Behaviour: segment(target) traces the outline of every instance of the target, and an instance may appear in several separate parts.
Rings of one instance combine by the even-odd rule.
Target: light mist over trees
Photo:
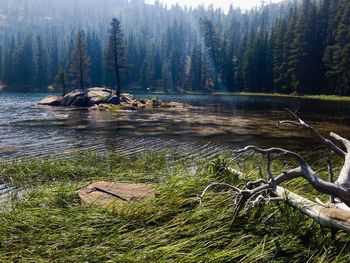
[[[83,81],[85,86],[115,86],[115,72],[109,70],[111,64],[107,60],[110,22],[116,16],[121,23],[121,29],[124,33],[123,41],[117,44],[124,47],[123,62],[125,66],[121,74],[121,84],[127,89],[145,91],[149,89],[170,92],[195,91],[222,91],[273,92],[303,94],[329,94],[350,95],[350,2],[346,0],[290,1],[266,6],[246,12],[232,8],[225,14],[219,9],[198,7],[193,9],[184,9],[176,5],[169,9],[158,2],[154,5],[149,5],[140,0],[127,1],[122,0],[4,0],[0,7],[0,81],[4,83],[9,90],[46,90],[48,85],[55,81],[55,77],[60,69],[70,74],[65,82],[68,90],[82,86],[77,79],[75,58],[77,35],[81,31],[86,61]]]

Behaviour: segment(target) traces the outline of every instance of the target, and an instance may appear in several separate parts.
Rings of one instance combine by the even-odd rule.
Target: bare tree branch
[[[333,139],[341,143],[345,147],[346,151],[339,147],[333,142],[323,137],[318,131],[298,117],[295,113],[287,109],[295,120],[288,120],[280,121],[279,124],[289,124],[304,128],[312,132],[317,138],[337,155],[344,157],[344,164],[338,177],[336,182],[333,182],[334,173],[330,160],[327,160],[327,165],[329,177],[329,181],[324,181],[320,177],[307,163],[302,156],[294,152],[279,148],[271,148],[265,149],[254,146],[249,146],[234,152],[239,156],[257,153],[261,154],[266,157],[266,175],[264,176],[260,165],[258,168],[261,179],[247,183],[244,190],[231,185],[222,183],[215,183],[208,186],[203,192],[201,196],[201,201],[208,190],[216,186],[226,187],[231,189],[234,198],[233,202],[235,207],[233,215],[233,220],[235,220],[241,210],[253,207],[258,204],[284,200],[291,205],[296,207],[316,221],[325,226],[333,228],[342,229],[350,233],[350,141],[334,133],[329,134]],[[317,203],[312,202],[291,192],[280,187],[283,182],[289,181],[300,177],[308,181],[312,187],[321,193],[326,194],[331,196],[331,203],[325,204],[316,198]],[[272,155],[281,156],[291,158],[297,162],[299,166],[274,177],[271,167],[272,165]]]
[[[295,121],[287,120],[278,121],[279,126],[280,125],[287,124],[298,126],[306,129],[310,131],[325,145],[335,153],[340,156],[344,157],[347,153],[344,151],[336,145],[331,141],[324,137],[314,128],[310,125],[305,122],[297,116],[294,112],[289,109],[285,109],[294,117]],[[333,138],[332,134],[331,135]]]
[[[264,155],[271,154],[275,154],[284,155],[288,157],[292,157],[299,162],[302,174],[300,175],[304,178],[317,190],[322,193],[337,197],[343,202],[350,207],[350,192],[348,187],[350,184],[350,172],[350,160],[345,162],[343,169],[344,171],[344,177],[341,173],[336,183],[327,182],[321,179],[311,168],[305,161],[301,156],[296,153],[279,148],[262,149],[255,146],[248,146],[243,149],[235,152],[239,153],[253,151]]]

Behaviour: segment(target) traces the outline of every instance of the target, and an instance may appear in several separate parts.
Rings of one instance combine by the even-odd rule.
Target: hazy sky
[[[178,3],[183,6],[185,5],[190,6],[188,5],[197,6],[200,4],[203,4],[208,5],[212,4],[217,7],[221,7],[225,8],[226,11],[230,5],[231,4],[235,5],[233,6],[238,6],[245,9],[248,9],[261,4],[261,0],[161,0],[159,1],[169,5],[173,4]],[[280,2],[283,0],[265,0],[266,3],[273,2]],[[154,0],[146,0],[150,3],[154,3]]]

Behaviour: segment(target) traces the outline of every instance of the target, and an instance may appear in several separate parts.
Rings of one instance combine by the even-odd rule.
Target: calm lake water
[[[52,154],[65,155],[77,150],[86,150],[103,151],[107,149],[118,150],[126,154],[132,154],[149,150],[159,151],[165,149],[172,149],[172,153],[181,155],[186,158],[209,157],[221,152],[252,144],[265,147],[276,146],[298,151],[319,149],[317,142],[306,132],[294,127],[277,128],[276,121],[290,117],[284,110],[285,106],[294,110],[299,106],[302,118],[320,129],[321,133],[325,135],[332,131],[339,133],[350,138],[350,102],[329,102],[314,100],[266,97],[217,96],[205,95],[156,95],[164,101],[182,101],[195,106],[188,110],[166,110],[110,113],[106,112],[90,112],[84,109],[49,108],[35,106],[35,102],[47,95],[38,93],[0,93],[0,157],[11,158],[18,158],[26,156],[40,156]],[[153,97],[153,94],[141,94],[136,97]]]

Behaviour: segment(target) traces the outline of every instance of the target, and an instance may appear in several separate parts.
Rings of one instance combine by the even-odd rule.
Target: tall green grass
[[[233,210],[230,195],[219,191],[209,193],[200,207],[198,197],[206,185],[213,181],[232,182],[233,178],[228,174],[218,173],[217,165],[210,165],[204,160],[196,164],[185,161],[169,164],[164,153],[157,154],[145,153],[129,159],[116,153],[101,154],[78,154],[68,159],[60,160],[55,158],[37,159],[11,163],[2,162],[0,166],[0,178],[17,186],[24,186],[30,190],[24,199],[12,202],[13,210],[0,215],[0,262],[346,262],[350,262],[348,235],[340,232],[334,240],[329,230],[322,228],[296,210],[282,203],[258,206],[242,213],[235,222],[231,223]],[[95,206],[82,206],[76,193],[78,189],[96,180],[105,180],[151,184],[156,192],[156,198],[123,206],[103,208]],[[255,167],[262,161],[258,158],[247,158],[239,164],[247,177],[254,178],[258,177]],[[309,187],[304,181],[299,180],[288,185],[293,189],[306,191]],[[274,170],[282,170],[287,164],[275,164]],[[316,193],[305,191],[306,195],[311,196]],[[242,185],[249,179],[243,178]]]

